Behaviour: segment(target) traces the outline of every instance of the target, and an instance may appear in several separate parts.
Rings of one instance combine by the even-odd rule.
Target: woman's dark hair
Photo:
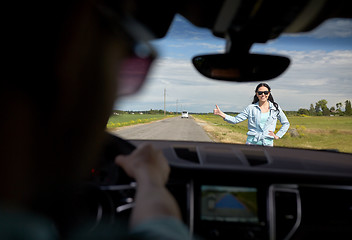
[[[262,83],[258,84],[255,90],[255,93],[252,104],[257,103],[259,100],[256,93],[257,93],[258,89],[261,87],[266,87],[269,91],[270,93],[271,91],[271,89],[269,85],[265,83]],[[277,111],[279,111],[278,104],[275,102],[272,94],[270,94],[268,98],[269,101],[272,102],[275,107]]]

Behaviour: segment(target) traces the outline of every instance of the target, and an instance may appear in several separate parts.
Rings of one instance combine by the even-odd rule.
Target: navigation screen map
[[[202,185],[201,188],[201,220],[216,221],[238,222],[249,223],[247,222],[256,223],[260,220],[258,218],[257,195],[257,188],[239,187],[218,186]]]

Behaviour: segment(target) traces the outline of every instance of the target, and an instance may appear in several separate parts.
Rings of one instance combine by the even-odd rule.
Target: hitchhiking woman
[[[248,119],[248,126],[247,139],[246,144],[253,145],[273,146],[273,140],[282,138],[289,128],[290,124],[286,116],[282,110],[276,102],[275,102],[271,93],[271,88],[265,83],[260,83],[256,88],[254,98],[252,103],[245,109],[235,117],[226,114],[222,112],[217,104],[214,110],[214,114],[222,117],[226,121],[233,124],[236,124],[245,120]],[[282,126],[277,133],[274,133],[276,126],[277,120],[281,122]]]

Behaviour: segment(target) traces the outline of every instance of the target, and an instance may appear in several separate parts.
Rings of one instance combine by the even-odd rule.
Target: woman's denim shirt
[[[236,124],[245,120],[248,119],[248,130],[247,135],[254,136],[254,141],[257,142],[261,140],[265,143],[264,139],[266,138],[273,139],[274,137],[269,135],[269,131],[275,132],[277,120],[281,122],[282,126],[276,134],[278,137],[282,138],[289,128],[290,124],[286,116],[280,107],[278,112],[273,104],[273,103],[269,101],[270,114],[266,123],[263,128],[260,127],[261,111],[260,107],[258,102],[250,105],[235,117],[226,114],[224,120],[230,123]]]

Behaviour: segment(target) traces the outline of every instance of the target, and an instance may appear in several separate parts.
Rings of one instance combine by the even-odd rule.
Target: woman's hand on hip
[[[273,131],[269,131],[269,135],[274,137],[275,140],[279,139],[279,138]]]

